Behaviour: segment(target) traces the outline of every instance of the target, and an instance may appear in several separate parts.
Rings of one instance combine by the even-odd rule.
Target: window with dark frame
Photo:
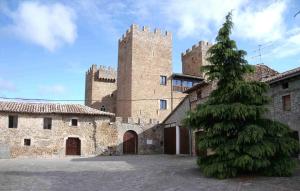
[[[31,139],[24,139],[24,145],[26,146],[30,146],[31,144]]]
[[[9,116],[9,117],[8,121],[9,119],[8,127],[11,128],[17,128],[18,124],[18,116]]]
[[[167,83],[167,77],[165,76],[160,76],[160,85],[166,85]]]
[[[291,96],[289,95],[284,96],[282,97],[283,109],[285,111],[291,111]]]
[[[47,129],[51,130],[52,126],[52,118],[44,118],[44,124],[43,128],[46,129]]]
[[[166,110],[167,108],[167,100],[160,100],[160,110]]]
[[[101,106],[100,111],[106,111],[106,110],[105,106]]]
[[[78,119],[71,119],[71,126],[78,126]]]
[[[282,85],[283,90],[284,89],[288,89],[289,87],[289,83],[288,82],[284,82]]]

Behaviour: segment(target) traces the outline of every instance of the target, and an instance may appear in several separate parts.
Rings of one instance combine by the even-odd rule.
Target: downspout
[[[189,146],[190,156],[193,156],[192,149],[192,131],[191,127],[187,127],[189,128],[189,142],[190,142]],[[189,111],[191,111],[191,105],[190,94],[188,94],[189,106]]]

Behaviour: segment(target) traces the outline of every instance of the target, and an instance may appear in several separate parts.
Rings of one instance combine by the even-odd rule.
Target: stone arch
[[[138,152],[138,136],[136,132],[132,130],[129,130],[125,132],[123,138],[123,154],[137,154]]]

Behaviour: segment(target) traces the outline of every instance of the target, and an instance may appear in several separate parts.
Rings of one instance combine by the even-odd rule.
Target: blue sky
[[[157,28],[173,32],[173,72],[181,72],[181,53],[199,41],[204,40],[213,42],[217,32],[224,20],[225,15],[233,9],[233,20],[235,24],[232,38],[236,40],[239,48],[248,51],[247,58],[250,64],[261,63],[257,53],[258,45],[262,44],[262,62],[280,72],[295,68],[300,66],[300,15],[293,17],[300,9],[300,2],[296,0],[197,0],[167,0],[163,1],[159,0],[147,1],[142,0],[130,1],[103,0],[45,1],[30,1],[0,0],[0,96],[51,99],[84,99],[84,89],[85,71],[93,64],[117,67],[117,52],[118,40],[133,22],[141,26],[148,26],[152,29]]]

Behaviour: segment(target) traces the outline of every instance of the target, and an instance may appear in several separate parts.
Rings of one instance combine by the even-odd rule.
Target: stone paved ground
[[[215,191],[254,191],[258,190],[269,191],[285,191],[300,190],[300,170],[299,168],[293,177],[283,178],[276,177],[272,178],[261,177],[259,178],[244,178],[224,180],[219,180],[203,177],[195,164],[195,158],[175,156],[159,155],[153,155],[141,156],[117,156],[105,157],[83,158],[49,159],[22,159],[0,160],[0,190],[30,190],[34,191],[51,190],[57,190],[61,191],[68,190],[85,190],[92,191],[97,190],[106,191],[130,191],[134,190],[153,191],[163,190],[168,191],[208,190]]]

